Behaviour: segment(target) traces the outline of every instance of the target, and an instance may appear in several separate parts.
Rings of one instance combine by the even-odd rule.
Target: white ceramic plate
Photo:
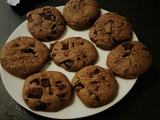
[[[8,92],[12,97],[15,101],[28,110],[36,114],[46,117],[51,118],[66,119],[79,118],[89,116],[103,111],[109,108],[115,104],[123,98],[130,90],[134,85],[137,79],[130,79],[128,80],[117,77],[116,78],[118,82],[119,86],[118,94],[114,100],[110,103],[101,107],[95,108],[89,108],[83,105],[81,101],[79,99],[75,94],[71,103],[69,106],[57,112],[48,112],[34,111],[29,108],[25,103],[22,98],[22,89],[24,81],[24,79],[21,79],[12,75],[7,72],[1,67],[1,74],[4,85]],[[67,26],[66,29],[66,30],[62,36],[59,40],[62,40],[66,38],[74,36],[77,37],[81,37],[89,40],[89,34],[88,36],[89,30],[89,29],[81,31],[76,31],[72,29]],[[24,21],[11,35],[8,39],[7,42],[19,36],[31,36],[27,29],[27,21]],[[70,81],[72,81],[71,80],[75,73],[71,72],[68,72],[62,68],[61,68],[56,65],[51,61],[50,60],[51,65],[47,63],[42,70],[42,71],[46,70],[47,71],[49,70],[60,71],[66,75]],[[97,63],[95,64],[106,68],[107,68],[106,63],[106,58],[109,52],[109,51],[102,50],[98,48],[97,49],[97,50],[99,54],[99,58]],[[138,40],[134,32],[133,33],[133,40]],[[44,42],[49,48],[49,44],[54,42],[56,41],[51,41],[53,42]],[[108,12],[108,11],[101,9],[101,13],[103,14]],[[63,6],[59,6],[61,7],[57,7],[62,13],[63,7]]]

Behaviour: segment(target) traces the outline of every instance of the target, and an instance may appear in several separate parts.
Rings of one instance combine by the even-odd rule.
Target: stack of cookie
[[[100,15],[100,8],[95,0],[71,0],[66,3],[63,10],[63,14],[57,9],[51,6],[47,6],[33,10],[26,14],[28,23],[27,26],[28,30],[33,37],[21,36],[9,42],[3,47],[1,55],[1,63],[3,68],[11,74],[15,76],[25,78],[24,84],[22,92],[22,96],[26,104],[33,110],[50,111],[58,111],[70,104],[72,97],[73,91],[72,87],[83,104],[89,107],[99,107],[110,103],[116,96],[118,92],[118,83],[114,75],[127,79],[136,78],[144,73],[150,67],[152,60],[150,53],[144,44],[138,41],[132,41],[132,28],[130,23],[125,17],[113,12],[105,13],[107,14]],[[66,25],[75,30],[84,30],[89,29],[89,33],[88,33],[90,40],[85,39],[79,36],[75,37],[72,36],[60,41],[56,39],[61,37],[65,30]],[[57,71],[47,71],[39,72],[42,67],[51,58],[55,64],[70,72],[75,72],[75,74],[71,81],[67,77],[67,75]],[[101,49],[105,51],[111,51],[106,58],[106,67],[96,65],[96,63],[99,58],[97,49]],[[54,40],[58,41],[50,44],[50,49],[43,43]]]

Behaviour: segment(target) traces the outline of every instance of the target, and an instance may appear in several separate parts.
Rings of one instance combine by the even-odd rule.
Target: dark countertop
[[[87,120],[94,119],[123,120],[160,120],[160,54],[159,56],[160,50],[160,36],[159,38],[160,32],[160,5],[158,0],[97,0],[100,7],[106,10],[116,12],[128,18],[133,27],[133,29],[137,36],[139,40],[147,46],[150,51],[153,58],[153,63],[150,69],[146,73],[139,77],[135,85],[127,95],[119,102],[112,107],[98,114],[88,117],[81,119]],[[12,9],[10,5],[6,4],[6,0],[1,0],[0,3],[0,49],[1,49],[12,32],[26,19],[25,16],[26,11],[23,9],[27,10],[46,5],[50,5],[57,6],[64,5],[68,0],[32,0],[36,3],[29,3],[32,1],[24,0],[20,1],[27,1],[23,7],[13,7]],[[0,77],[0,120],[42,120],[48,120],[50,119],[35,114],[30,112],[22,107],[17,103],[13,100],[6,90]],[[16,13],[17,9],[19,12]]]

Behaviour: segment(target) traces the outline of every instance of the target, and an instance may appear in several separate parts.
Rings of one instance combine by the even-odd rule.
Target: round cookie
[[[63,15],[66,22],[71,28],[77,30],[81,30],[86,29],[93,25],[93,23],[97,20],[100,15],[100,9],[96,1],[94,0],[69,0],[65,5],[63,11]]]
[[[98,20],[94,23],[93,27],[90,29],[89,33],[89,37],[91,40],[91,41],[95,43],[97,47],[98,47],[105,50],[110,50],[116,46],[117,45],[123,42],[131,40],[132,36],[132,29],[131,25],[127,20],[125,17],[113,12],[108,12],[110,13],[106,13],[100,16]]]
[[[75,72],[79,70],[85,66],[90,65],[95,63],[98,57],[98,53],[96,49],[93,44],[89,41],[80,37],[70,37],[66,39],[58,42],[56,42],[53,44],[51,44],[51,50],[50,55],[55,64],[56,64],[61,67],[69,71]]]
[[[47,60],[49,59],[49,53],[50,53],[48,48],[46,45],[34,38],[25,36],[20,36],[5,44],[3,48],[2,47],[1,58],[1,64],[4,69],[13,75],[17,76],[18,77],[26,77],[34,73],[39,71]]]
[[[60,72],[54,71],[44,71],[46,72],[37,73],[30,76],[25,80],[22,93],[22,96],[25,102],[31,110],[44,111],[53,112],[58,111],[67,106],[68,106],[71,101],[72,95],[72,90],[71,85],[68,79],[65,75]]]
[[[146,46],[142,43],[138,41],[128,41],[130,42],[125,42],[119,45],[115,48],[111,50],[107,57],[107,59],[106,63],[109,69],[111,70],[117,75],[124,78],[136,78],[145,72],[150,67],[152,62],[152,58],[149,51],[147,50]]]
[[[54,7],[50,6],[46,6],[44,7],[38,8],[34,10],[27,13],[26,17],[28,21],[27,27],[29,32],[30,32],[32,36],[40,40],[45,41],[49,41],[57,39],[62,35],[65,29],[66,24],[65,23],[64,19],[60,11]]]
[[[99,66],[91,65],[83,68],[79,71],[76,73],[71,82],[72,86],[73,86],[76,93],[79,98],[82,102],[82,103],[88,107],[97,107],[102,106],[109,103],[110,102],[116,97],[118,89],[118,84],[112,72],[108,69],[103,68]]]

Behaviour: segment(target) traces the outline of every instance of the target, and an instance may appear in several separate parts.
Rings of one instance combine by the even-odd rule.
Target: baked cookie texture
[[[118,84],[112,72],[108,69],[103,68],[99,66],[94,65],[90,65],[83,68],[79,71],[76,73],[71,82],[72,85],[77,95],[84,105],[85,105],[92,108],[101,106],[105,105],[109,103],[116,97],[118,89]]]
[[[96,45],[96,46],[104,50],[110,50],[114,48],[117,45],[121,43],[126,41],[130,41],[132,37],[132,27],[128,20],[123,16],[113,12],[108,12],[110,13],[106,13],[100,16],[98,20],[94,23],[93,27],[90,29],[89,33],[89,37],[93,43],[94,42]]]
[[[66,24],[65,23],[63,16],[60,11],[56,8],[51,6],[43,6],[45,7],[38,8],[34,10],[28,12],[26,16],[26,17],[28,21],[27,26],[28,30],[31,34],[34,37],[42,41],[49,41],[57,39],[62,35],[65,29]]]
[[[128,41],[130,42],[125,42],[117,46],[117,47],[110,51],[110,53],[108,54],[106,63],[109,69],[113,71],[113,73],[114,73],[118,76],[129,79],[134,78],[136,78],[141,75],[146,71],[148,70],[152,63],[152,58],[150,52],[149,52],[144,44],[138,41]]]
[[[70,104],[72,96],[72,88],[70,83],[68,79],[63,73],[56,71],[44,71],[46,72],[37,73],[30,76],[25,80],[22,92],[22,96],[25,102],[31,110],[42,111],[55,112],[60,110],[66,107]]]
[[[100,9],[96,1],[97,0],[69,0],[65,5],[63,11],[63,15],[66,22],[72,29],[79,30],[83,30],[88,28],[93,25],[93,23],[97,20],[100,15]]]
[[[28,77],[28,76],[37,72],[40,70],[47,60],[49,60],[49,56],[50,52],[47,46],[41,42],[36,39],[32,37],[22,36],[20,36],[18,37],[7,43],[6,43],[2,49],[1,56],[1,64],[3,68],[11,74],[16,76],[19,77]]]
[[[50,50],[51,48],[50,56],[54,63],[63,68],[67,70],[67,71],[76,72],[82,68],[88,65],[94,64],[98,58],[98,53],[96,49],[93,44],[89,41],[83,38],[79,37],[69,37],[64,40],[56,42],[52,44]]]

